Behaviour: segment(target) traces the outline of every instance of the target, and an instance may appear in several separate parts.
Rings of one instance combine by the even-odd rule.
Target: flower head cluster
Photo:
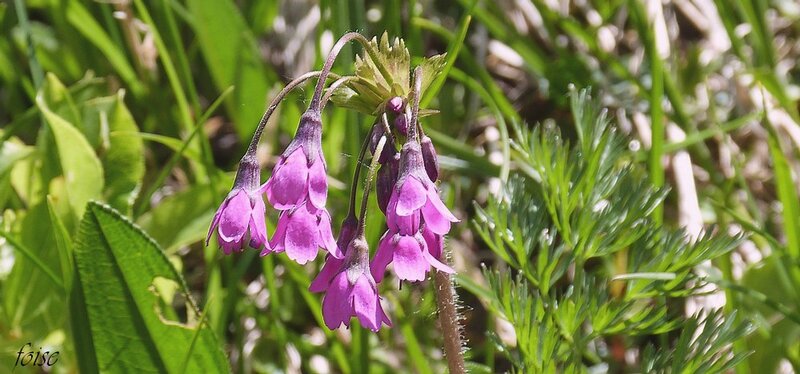
[[[314,259],[319,248],[323,248],[337,258],[343,257],[336,245],[332,234],[331,219],[326,207],[328,187],[327,182],[327,169],[321,146],[322,127],[319,110],[311,108],[303,114],[295,137],[280,157],[271,177],[265,184],[263,188],[268,200],[273,207],[281,211],[275,233],[270,243],[272,248],[266,248],[262,251],[261,256],[274,252],[286,252],[290,259],[302,264]]]
[[[438,257],[441,253],[441,240],[437,239],[449,232],[451,222],[458,221],[442,202],[433,183],[429,178],[423,167],[423,159],[420,144],[409,140],[403,147],[401,155],[400,176],[392,192],[386,211],[388,230],[383,236],[372,264],[372,273],[376,280],[382,279],[388,264],[393,262],[395,272],[401,280],[418,281],[423,280],[431,265],[439,270],[452,273],[452,269],[439,261]]]
[[[444,237],[457,219],[443,203],[434,182],[440,177],[437,155],[430,138],[424,135],[418,119],[423,69],[414,70],[414,85],[408,91],[408,96],[391,96],[376,104],[374,92],[358,99],[356,107],[374,113],[377,105],[379,116],[362,149],[358,162],[363,162],[367,149],[373,155],[362,197],[360,215],[355,215],[355,204],[360,168],[356,169],[351,190],[350,207],[336,240],[331,227],[331,216],[326,207],[328,195],[327,168],[321,145],[322,135],[321,111],[336,88],[347,80],[374,79],[367,76],[345,77],[332,84],[328,94],[322,95],[326,79],[336,56],[344,45],[351,40],[359,41],[370,50],[377,46],[357,33],[348,33],[335,44],[321,72],[308,74],[290,83],[271,104],[239,166],[233,187],[215,215],[207,236],[206,245],[215,231],[224,254],[241,251],[248,245],[264,255],[283,252],[292,260],[304,264],[314,259],[321,248],[328,253],[322,269],[309,287],[312,292],[324,292],[322,306],[325,325],[332,329],[349,325],[355,316],[361,325],[374,331],[392,325],[381,304],[378,285],[384,278],[387,267],[391,264],[398,279],[408,281],[423,281],[431,268],[451,274],[454,270],[442,262]],[[261,186],[259,165],[256,158],[258,141],[271,113],[286,94],[304,80],[319,75],[319,80],[308,110],[302,115],[295,136],[280,156],[269,179]],[[388,229],[382,238],[372,260],[364,234],[367,200],[374,181],[378,204],[386,217]],[[276,227],[271,239],[267,241],[265,196],[268,203],[279,213]],[[395,92],[394,78],[384,74],[387,70],[378,66],[362,69],[356,71],[381,71],[382,79],[390,88],[384,92]],[[368,59],[356,63],[381,64],[380,59]],[[383,93],[382,82],[376,86]]]

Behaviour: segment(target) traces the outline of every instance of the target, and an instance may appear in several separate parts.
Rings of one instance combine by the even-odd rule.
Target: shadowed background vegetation
[[[440,111],[421,120],[440,154],[442,198],[463,222],[454,226],[446,245],[455,268],[468,365],[473,372],[797,372],[800,366],[800,214],[799,7],[791,0],[666,0],[338,1],[130,0],[101,1],[19,0],[0,3],[0,334],[0,372],[11,371],[18,349],[26,343],[61,354],[54,372],[139,371],[184,372],[444,372],[445,367],[431,280],[401,286],[390,276],[381,290],[393,327],[374,334],[358,327],[329,332],[321,321],[320,296],[306,290],[322,260],[301,267],[281,254],[259,258],[257,250],[224,257],[216,244],[202,245],[212,216],[231,186],[236,166],[269,100],[291,79],[319,67],[336,38],[349,31],[403,38],[415,64],[427,56],[448,52],[442,77],[423,95],[422,106]],[[343,218],[360,143],[375,119],[331,104],[324,114],[323,146],[329,169],[329,207],[336,227]],[[260,151],[264,180],[291,137],[312,92],[310,84],[285,99],[266,129]],[[385,227],[373,198],[367,234],[373,252]],[[353,43],[338,59],[333,71],[348,75],[361,48]],[[277,215],[268,210],[267,229],[272,234]]]

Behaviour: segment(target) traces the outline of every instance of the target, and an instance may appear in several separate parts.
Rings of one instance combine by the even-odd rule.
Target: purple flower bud
[[[269,244],[266,239],[267,235],[265,221],[265,204],[259,193],[260,173],[259,166],[254,154],[248,153],[241,160],[234,184],[232,189],[215,214],[208,232],[206,240],[207,246],[211,236],[216,229],[218,233],[218,243],[226,255],[236,252],[242,251],[246,242],[251,248],[269,250]]]
[[[373,125],[372,131],[370,135],[370,153],[374,155],[375,151],[380,140],[384,136],[385,132],[384,127],[379,124]],[[385,145],[379,157],[379,163],[383,164],[388,160],[393,157],[398,153],[394,143],[390,143]]]
[[[406,117],[405,113],[397,116],[393,122],[394,127],[396,131],[404,136],[407,136],[408,132],[408,125],[409,127],[407,115]]]
[[[399,160],[400,154],[396,153],[394,157],[383,163],[377,174],[376,181],[376,194],[378,205],[382,212],[386,213],[387,206],[398,177],[399,165]]]
[[[337,246],[343,254],[345,253],[347,248],[352,240],[353,240],[358,229],[359,221],[354,215],[350,215],[343,220],[337,240]]]
[[[421,148],[423,159],[424,166],[425,170],[431,181],[435,182],[438,178],[439,174],[439,167],[438,156],[430,138],[426,135],[421,138]]]
[[[395,96],[388,101],[386,105],[386,110],[394,113],[397,114],[401,113],[403,111],[404,107],[403,99],[399,96]]]
[[[391,326],[391,322],[384,312],[381,305],[376,283],[369,270],[369,251],[366,241],[361,237],[351,241],[346,251],[347,255],[344,261],[329,257],[321,272],[311,285],[310,290],[314,292],[326,292],[322,304],[324,322],[329,329],[336,329],[343,324],[348,328],[352,317],[357,317],[361,325],[373,331],[377,331],[384,325]]]

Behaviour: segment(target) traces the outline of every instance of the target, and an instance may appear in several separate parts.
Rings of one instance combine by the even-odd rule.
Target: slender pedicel
[[[417,66],[414,71],[414,87],[410,94],[411,114],[408,127],[408,138],[411,139],[417,140],[417,133],[416,129],[418,121],[420,100],[421,96],[422,74],[422,67]]]
[[[356,237],[363,236],[366,223],[366,217],[369,194],[372,183],[374,182],[377,170],[378,161],[378,157],[373,156],[370,165],[370,169],[368,174],[364,191],[362,197],[361,208],[359,216],[359,227],[356,233]],[[376,148],[376,154],[380,154],[382,152],[387,140],[385,136],[380,138],[380,139]]]
[[[263,114],[248,148],[256,148],[265,127],[269,119],[280,103],[288,93],[301,84],[310,79],[322,75],[322,71],[312,71],[304,74],[291,81],[273,98],[264,114]],[[341,79],[338,75],[334,73],[329,73],[331,79]]]
[[[338,79],[328,86],[327,90],[322,98],[320,107],[323,108],[327,105],[328,102],[334,94],[336,90],[342,85],[347,83],[353,80],[357,80],[358,78],[354,76],[346,76]]]
[[[368,39],[359,33],[355,32],[349,32],[341,37],[332,48],[321,71],[320,77],[317,83],[309,108],[311,110],[320,110],[321,106],[321,99],[324,88],[324,84],[331,69],[342,48],[349,42],[354,40],[360,43],[368,54],[370,58],[375,64],[390,86],[393,84],[392,76],[378,57],[377,52],[372,48]]]

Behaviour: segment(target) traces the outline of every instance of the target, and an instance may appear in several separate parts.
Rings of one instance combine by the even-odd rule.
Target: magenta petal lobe
[[[340,272],[342,265],[344,261],[336,258],[332,256],[328,256],[322,268],[309,287],[310,292],[322,292],[327,290],[334,277]]]
[[[250,242],[252,248],[259,249],[264,246],[268,247],[267,235],[265,219],[265,206],[263,201],[260,196],[257,196],[251,214],[250,228],[251,244]]]
[[[358,278],[353,288],[353,309],[361,324],[373,331],[377,331],[380,327],[381,320],[376,320],[376,310],[378,303],[378,299],[377,290],[368,277],[369,276],[365,274]]]
[[[281,160],[276,167],[273,174],[265,187],[267,196],[271,205],[277,209],[284,210],[292,208],[300,204],[305,197],[307,188],[306,187],[309,172],[305,156],[302,147],[295,149],[287,158]]]
[[[317,235],[313,234],[317,232],[316,218],[308,212],[304,206],[298,209],[291,214],[286,230],[286,235],[284,243],[286,252],[289,258],[303,265],[316,257],[317,251]]]
[[[390,232],[386,232],[381,240],[370,266],[370,272],[376,282],[380,282],[383,280],[388,264],[392,262],[393,256],[393,250],[392,239],[394,235]]]
[[[327,177],[324,162],[321,157],[316,159],[310,167],[308,174],[308,192],[310,201],[316,208],[321,209],[325,208],[328,191]]]
[[[246,192],[241,190],[230,198],[225,208],[222,212],[219,222],[219,231],[220,239],[226,242],[239,241],[245,234],[250,220],[251,210],[250,202]]]
[[[349,290],[350,286],[344,273],[340,273],[333,280],[323,300],[322,306],[323,312],[323,318],[326,325],[329,329],[336,329],[343,323],[348,327],[351,314],[352,304]]]
[[[451,222],[460,222],[444,204],[439,196],[435,186],[431,185],[428,187],[427,192],[429,201],[433,204],[433,206],[443,217]]]
[[[449,232],[452,223],[435,208],[431,200],[428,200],[421,210],[425,221],[426,228],[436,234],[443,235]]]
[[[340,259],[344,257],[342,252],[333,236],[331,226],[331,221],[330,216],[327,211],[323,209],[318,211],[317,214],[319,216],[318,231],[319,238],[318,239],[318,243],[320,247],[324,248],[333,256]]]
[[[421,182],[415,177],[409,177],[402,183],[399,192],[395,214],[402,216],[407,216],[419,209],[425,204],[427,198],[425,189]],[[389,211],[389,215],[393,212]]]
[[[420,244],[414,237],[408,236],[401,236],[394,249],[393,264],[395,272],[399,279],[411,281],[423,281],[430,265],[423,256]]]

